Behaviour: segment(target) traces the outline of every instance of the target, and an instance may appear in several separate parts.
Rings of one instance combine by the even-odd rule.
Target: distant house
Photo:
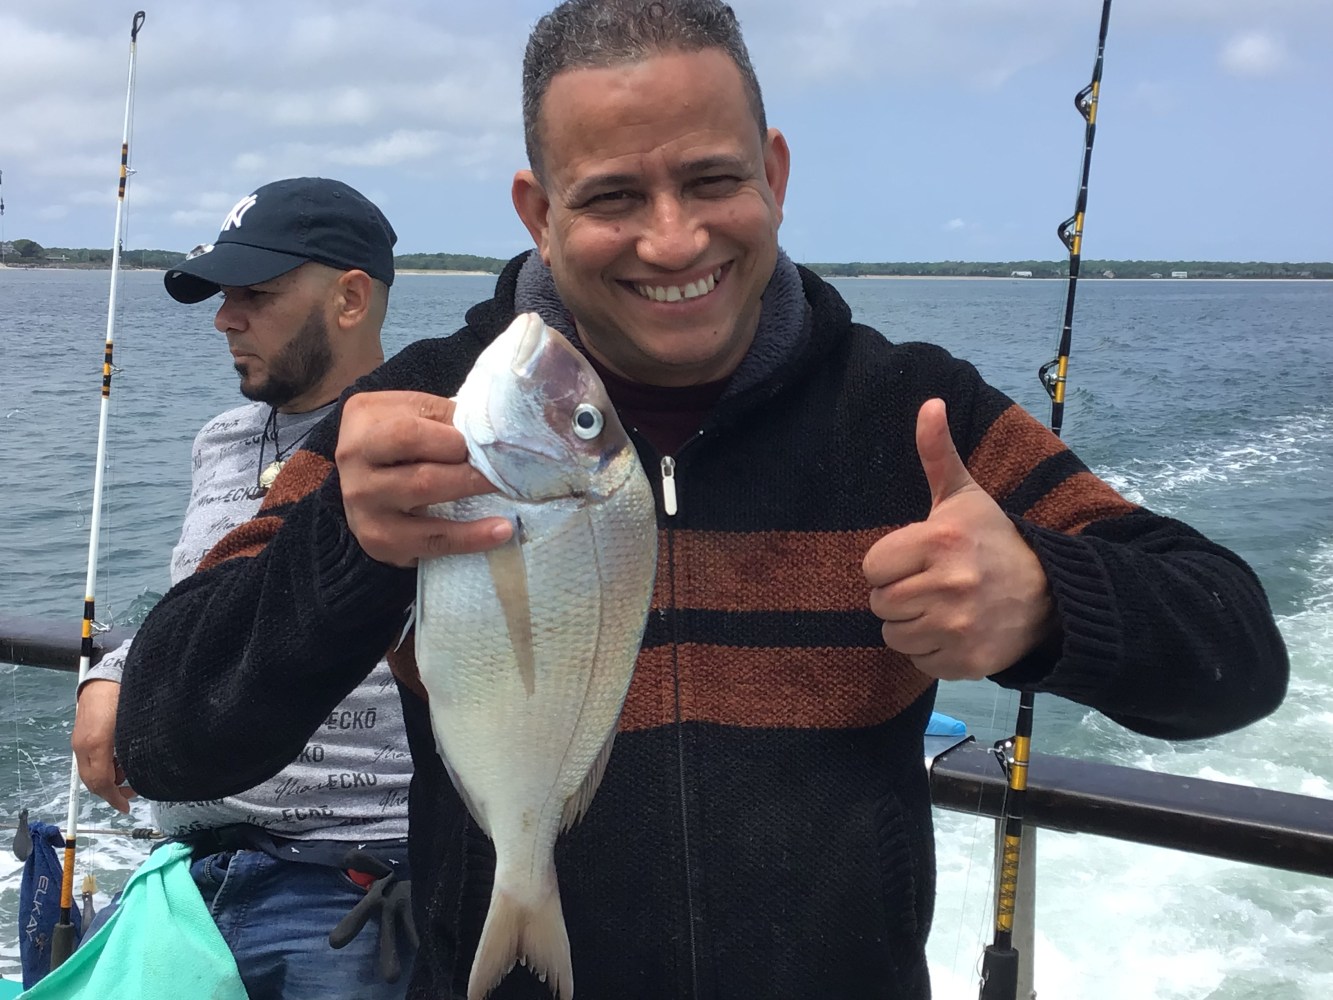
[[[1164,276],[1159,272],[1154,272],[1150,274],[1150,278],[1156,279],[1160,279]]]
[[[1188,278],[1188,271],[1171,271],[1170,277],[1174,279],[1184,279]]]
[[[1103,278],[1110,279],[1114,279],[1116,276],[1114,270],[1107,269],[1102,272],[1101,275]]]
[[[1029,278],[1033,277],[1033,272],[1029,270],[1012,270],[1010,276],[1020,278]]]
[[[0,244],[0,253],[6,256],[18,255],[18,252],[12,241],[7,241]]]
[[[54,254],[47,254],[44,259],[51,261],[67,261],[68,259],[67,255],[62,254],[58,255]]]

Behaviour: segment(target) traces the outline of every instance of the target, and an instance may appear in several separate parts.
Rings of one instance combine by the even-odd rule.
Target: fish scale
[[[480,1000],[521,960],[562,1000],[573,997],[572,963],[553,861],[557,834],[586,811],[605,766],[632,674],[651,596],[656,559],[655,509],[651,486],[595,372],[564,338],[531,314],[520,317],[484,351],[458,393],[454,421],[468,443],[470,460],[491,479],[500,492],[433,506],[430,513],[460,521],[501,515],[517,526],[512,540],[493,552],[423,560],[419,566],[415,630],[416,656],[440,755],[473,816],[492,839],[497,853],[494,886],[469,985],[469,1000]],[[575,416],[592,407],[601,430],[578,433]]]

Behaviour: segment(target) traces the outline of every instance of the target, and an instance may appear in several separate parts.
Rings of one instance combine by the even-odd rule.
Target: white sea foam
[[[1164,1000],[1200,1000],[1215,996],[1263,996],[1323,1000],[1333,992],[1333,954],[1310,945],[1333,939],[1333,885],[1305,877],[1172,851],[1043,830],[1037,836],[1037,931],[1034,946],[1034,984],[1039,997],[1121,1000],[1129,996]],[[937,1000],[973,1000],[977,994],[976,963],[990,937],[990,824],[957,815],[939,818],[940,888],[930,955]]]
[[[1191,496],[1201,485],[1222,484],[1232,487],[1272,483],[1276,471],[1285,477],[1298,477],[1315,469],[1333,436],[1333,411],[1316,409],[1282,417],[1270,426],[1234,428],[1220,440],[1183,439],[1149,458],[1131,457],[1112,468],[1095,471],[1130,501],[1151,506],[1170,506],[1173,500]]]

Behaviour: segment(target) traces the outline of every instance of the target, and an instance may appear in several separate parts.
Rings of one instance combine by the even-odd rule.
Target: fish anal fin
[[[618,726],[613,726],[607,739],[577,791],[566,802],[563,808],[560,827],[561,831],[567,830],[585,814],[599,786],[609,761]]]
[[[541,897],[534,901],[525,901],[503,888],[502,875],[498,873],[490,905],[473,962],[468,988],[468,1000],[483,1000],[504,978],[515,965],[520,962],[547,986],[556,1000],[573,1000],[572,964],[567,930],[564,921],[555,873],[553,867],[541,885]]]
[[[531,617],[531,606],[528,588],[526,562],[522,546],[521,533],[516,527],[514,535],[500,547],[490,550],[486,554],[495,592],[503,613],[511,643],[526,693],[530,698],[535,692],[535,664]]]

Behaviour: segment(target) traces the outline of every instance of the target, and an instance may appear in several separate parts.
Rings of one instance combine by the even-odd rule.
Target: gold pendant
[[[260,488],[266,491],[272,486],[283,466],[284,462],[279,460],[275,460],[266,466],[261,472],[258,479],[258,484]]]

